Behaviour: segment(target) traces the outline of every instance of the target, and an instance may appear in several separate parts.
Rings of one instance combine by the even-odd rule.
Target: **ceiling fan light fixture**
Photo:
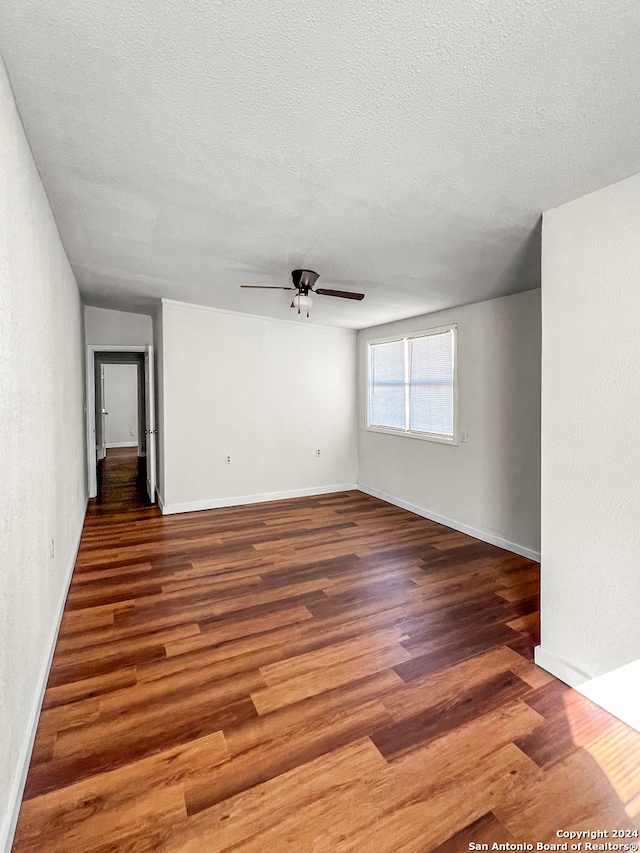
[[[306,310],[308,316],[310,309],[313,303],[313,299],[309,296],[301,293],[297,293],[293,298],[292,307],[297,308],[299,314],[302,310]]]

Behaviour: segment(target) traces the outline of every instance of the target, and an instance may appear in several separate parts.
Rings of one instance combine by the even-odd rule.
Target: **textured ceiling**
[[[536,287],[539,283],[540,212],[640,171],[640,5],[634,0],[393,0],[253,1],[193,0],[1,0],[0,47],[64,243],[87,303],[148,312],[159,296],[270,316],[293,317],[287,293],[240,290],[239,284],[286,284],[293,267],[310,267],[322,274],[317,286],[365,291],[363,303],[317,296],[311,320],[356,328]]]

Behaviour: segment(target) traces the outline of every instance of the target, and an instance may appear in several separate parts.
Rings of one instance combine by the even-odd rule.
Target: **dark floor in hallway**
[[[88,506],[90,511],[98,508],[102,511],[121,511],[130,510],[149,505],[145,484],[145,458],[138,456],[137,447],[125,447],[121,448],[108,448],[104,459],[99,461],[97,474],[98,498]]]

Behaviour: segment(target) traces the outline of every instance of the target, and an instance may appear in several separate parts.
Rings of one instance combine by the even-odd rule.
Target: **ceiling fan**
[[[364,294],[323,288],[313,289],[320,274],[313,271],[304,269],[296,269],[291,272],[292,286],[275,286],[241,285],[242,288],[261,289],[294,290],[298,291],[295,295],[291,304],[291,308],[297,308],[299,314],[302,309],[306,309],[307,318],[309,314],[309,310],[313,303],[310,293],[360,301],[364,298]]]

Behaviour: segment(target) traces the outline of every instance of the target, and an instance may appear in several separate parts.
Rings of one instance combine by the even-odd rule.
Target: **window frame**
[[[457,337],[458,323],[453,323],[445,325],[413,332],[381,338],[374,339],[367,341],[366,376],[366,413],[365,430],[372,432],[429,441],[454,446],[458,446],[458,433],[457,428],[458,416]],[[452,426],[453,436],[448,436],[438,433],[432,433],[386,426],[371,425],[371,370],[372,346],[379,344],[404,341],[404,354],[405,388],[408,383],[408,341],[416,339],[444,333],[452,332],[453,367],[452,382],[453,386],[452,391]]]

